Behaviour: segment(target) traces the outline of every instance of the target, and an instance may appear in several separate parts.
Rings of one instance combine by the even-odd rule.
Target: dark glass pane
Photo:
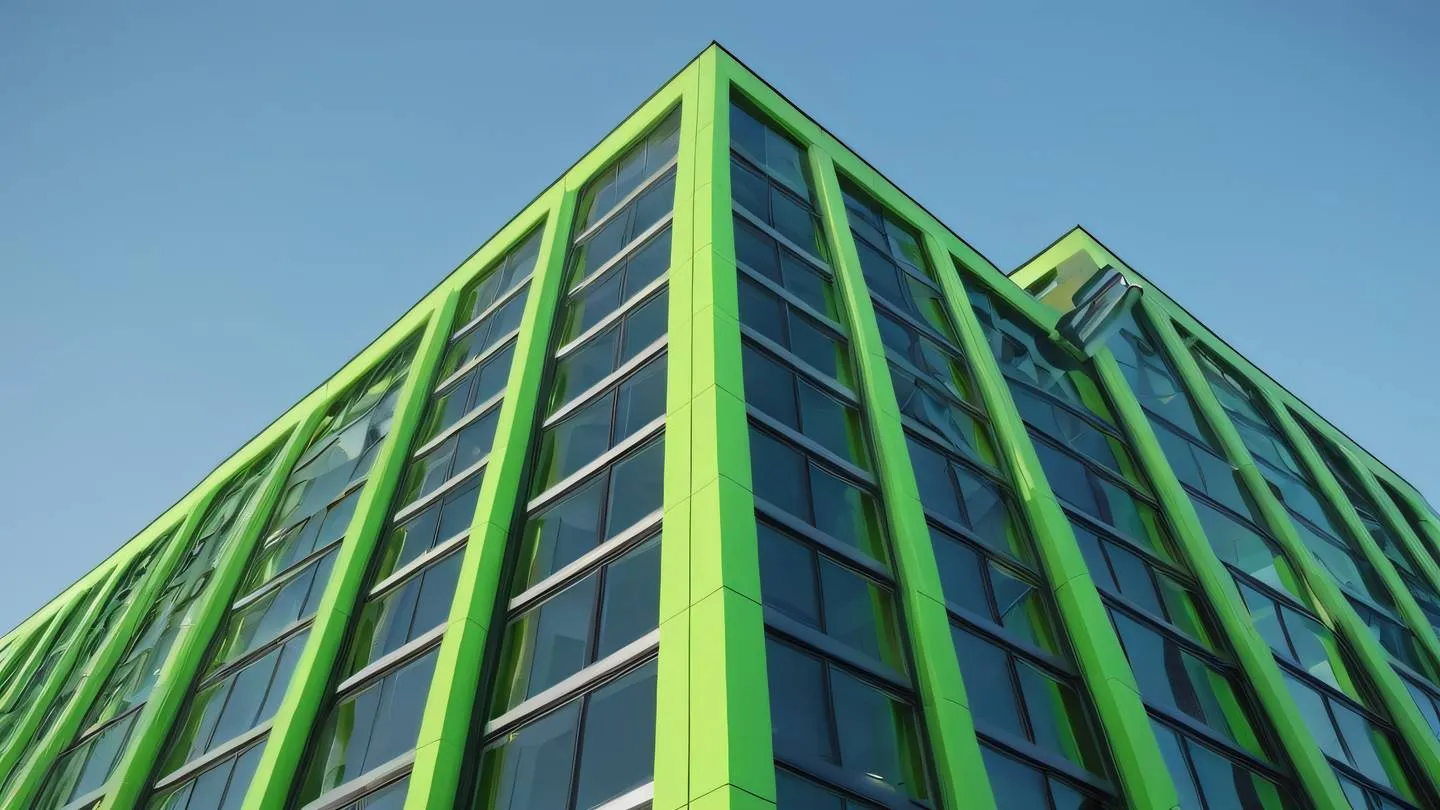
[[[520,571],[529,573],[516,578],[516,592],[524,590],[580,556],[594,546],[597,541],[608,476],[603,474],[531,519],[524,532],[525,550],[522,554]]]
[[[754,491],[768,502],[801,519],[810,522],[806,463],[803,456],[789,446],[752,427],[750,431],[750,450]]]
[[[825,685],[824,667],[820,661],[787,645],[767,639],[766,655],[775,750],[777,755],[819,759],[838,764]]]
[[[473,807],[477,810],[569,810],[570,778],[574,762],[576,737],[580,713],[580,701],[573,701],[562,708],[512,732],[486,748],[482,758],[480,779]]]
[[[916,716],[911,706],[855,677],[832,667],[830,675],[834,713],[842,763],[847,770],[867,775],[915,798],[924,800],[929,794]]]
[[[1023,721],[1012,670],[1007,653],[992,643],[968,631],[952,626],[952,633],[969,701],[978,725],[1007,733],[1023,739],[1028,737]]]
[[[614,537],[662,507],[664,440],[655,440],[615,464],[613,469],[606,518],[606,528],[603,540]]]
[[[759,546],[761,585],[764,604],[817,630],[822,629],[818,591],[816,581],[814,554],[804,543],[792,539],[766,523],[757,523]]]
[[[1041,772],[1009,756],[1002,754],[988,745],[982,745],[981,750],[991,790],[995,798],[997,806],[1009,810],[1050,810],[1050,804],[1047,797],[1046,780]]]
[[[501,674],[491,715],[496,716],[573,674],[590,662],[589,645],[595,607],[598,574],[591,574],[513,620],[507,629],[500,670]]]
[[[656,707],[656,664],[650,663],[597,690],[588,698],[575,802],[576,808],[587,809],[650,781],[653,775]]]
[[[618,650],[656,627],[659,613],[660,564],[660,544],[652,539],[607,567],[598,643],[595,658],[600,659]]]

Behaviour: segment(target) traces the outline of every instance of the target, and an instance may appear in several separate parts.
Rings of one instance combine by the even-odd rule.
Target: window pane
[[[581,744],[581,759],[574,807],[586,810],[650,781],[653,775],[656,707],[656,664],[650,663],[598,690],[587,699],[584,735]]]

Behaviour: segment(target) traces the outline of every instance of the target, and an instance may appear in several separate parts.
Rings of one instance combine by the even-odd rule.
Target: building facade
[[[242,810],[870,808],[1386,810],[1440,807],[1440,519],[1410,485],[1262,372],[1078,227],[1007,276],[717,45],[710,46],[343,369],[261,432],[110,558],[0,640],[0,791],[4,808]],[[1146,291],[1103,348],[1088,359],[1058,343],[1054,328],[1080,280],[1109,265]]]

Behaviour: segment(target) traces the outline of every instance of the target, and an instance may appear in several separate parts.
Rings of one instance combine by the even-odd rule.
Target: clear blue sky
[[[19,1],[0,8],[0,489],[0,628],[11,627],[133,535],[244,441],[354,354],[713,38],[718,39],[1005,269],[1015,266],[1079,221],[1261,366],[1428,493],[1440,496],[1435,238],[1440,232],[1440,10],[1431,0],[1231,2],[826,4],[824,13],[779,2],[647,3],[400,3],[308,2],[63,4]]]

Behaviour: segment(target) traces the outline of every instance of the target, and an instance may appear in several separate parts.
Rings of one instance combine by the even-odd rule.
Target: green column
[[[8,775],[17,767],[23,754],[31,747],[27,745],[37,733],[45,733],[38,726],[67,679],[80,654],[84,636],[103,612],[106,604],[112,597],[124,573],[124,563],[113,564],[102,581],[96,584],[87,597],[89,601],[71,632],[71,641],[47,676],[45,682],[32,696],[28,707],[7,733],[11,744],[0,750],[0,775]],[[40,758],[32,756],[26,765],[32,765]]]
[[[1344,490],[1293,415],[1273,392],[1262,386],[1261,394],[1283,432],[1327,500],[1341,519],[1354,542],[1358,544],[1365,557],[1380,576],[1395,602],[1401,617],[1417,638],[1433,665],[1440,665],[1440,641],[1391,561],[1368,532]]]
[[[181,560],[212,501],[226,483],[225,478],[212,473],[208,486],[202,485],[173,510],[184,508],[189,511],[169,542],[169,546],[161,551],[132,601],[95,654],[69,705],[57,718],[41,742],[36,754],[17,777],[1,807],[26,807],[40,788],[48,768],[82,730],[82,723],[98,693],[121,658],[171,572]],[[136,550],[127,557],[125,564],[139,554],[144,547],[164,533],[166,521],[157,521],[135,541]]]
[[[263,749],[243,807],[247,810],[285,807],[313,726],[330,693],[332,669],[344,646],[351,617],[364,586],[371,556],[378,542],[415,430],[422,416],[458,302],[458,291],[453,291],[432,311],[411,311],[413,327],[425,322],[424,334],[397,399],[391,430],[383,441],[358,500],[305,643]],[[335,385],[326,393],[344,396],[345,386]],[[324,414],[325,402],[314,413]]]
[[[246,524],[220,553],[205,593],[193,604],[161,670],[155,685],[131,733],[127,749],[107,784],[106,796],[98,806],[99,810],[128,810],[136,806],[147,787],[156,760],[160,757],[172,726],[185,702],[190,686],[203,663],[210,641],[224,617],[272,508],[280,497],[288,472],[303,451],[309,436],[324,413],[317,407],[293,431],[268,474]]]
[[[1316,603],[1332,621],[1335,629],[1345,637],[1377,689],[1382,702],[1396,724],[1405,744],[1411,749],[1432,785],[1440,784],[1440,746],[1378,644],[1329,575],[1305,547],[1283,505],[1274,496],[1238,432],[1225,413],[1194,357],[1190,354],[1167,314],[1149,295],[1141,299],[1141,305],[1155,333],[1179,373],[1194,402],[1218,439],[1225,456],[1231,460],[1274,536],[1313,595]]]
[[[898,568],[896,579],[915,664],[915,679],[932,748],[943,806],[955,808],[995,808],[999,806],[991,791],[955,651],[945,600],[903,428],[877,319],[850,231],[838,177],[830,157],[817,149],[810,149],[810,165],[832,251],[839,292],[848,319],[865,419],[872,442],[889,534]]]
[[[728,87],[717,47],[710,47],[690,68],[682,113],[671,261],[664,506],[654,808],[672,810],[688,803],[698,808],[769,807],[776,801],[758,556],[741,364],[737,282],[730,214]]]
[[[1410,525],[1398,507],[1381,487],[1373,472],[1351,451],[1338,442],[1332,441],[1333,447],[1352,475],[1381,513],[1379,517],[1400,542],[1419,568],[1422,577],[1435,591],[1440,592],[1440,567],[1430,553],[1425,541]]]
[[[541,415],[540,390],[557,303],[562,292],[565,254],[578,194],[561,183],[551,187],[523,217],[500,233],[469,263],[474,269],[460,274],[462,284],[490,264],[541,221],[545,229],[531,281],[496,428],[458,578],[420,728],[406,803],[409,810],[451,806],[464,807],[468,798],[459,796],[463,761],[483,674],[489,630],[503,630],[504,613],[494,616],[514,516],[525,490],[523,477],[530,438]]]
[[[1060,618],[1067,630],[1079,669],[1098,712],[1128,804],[1135,809],[1169,810],[1180,800],[1162,755],[1132,671],[1088,568],[1065,512],[1051,490],[1027,430],[1012,398],[1001,368],[993,356],[948,253],[932,234],[927,233],[925,241],[930,260],[941,269],[940,278],[994,431],[998,451],[1010,473],[1053,591]]]
[[[1234,581],[1208,541],[1195,508],[1168,461],[1147,416],[1108,348],[1095,357],[1094,367],[1131,441],[1131,446],[1150,481],[1173,530],[1178,549],[1210,605],[1246,679],[1250,683],[1281,744],[1293,765],[1301,785],[1317,807],[1343,810],[1349,806],[1331,766],[1308,729],[1285,685],[1279,668],[1267,644],[1255,628]]]

